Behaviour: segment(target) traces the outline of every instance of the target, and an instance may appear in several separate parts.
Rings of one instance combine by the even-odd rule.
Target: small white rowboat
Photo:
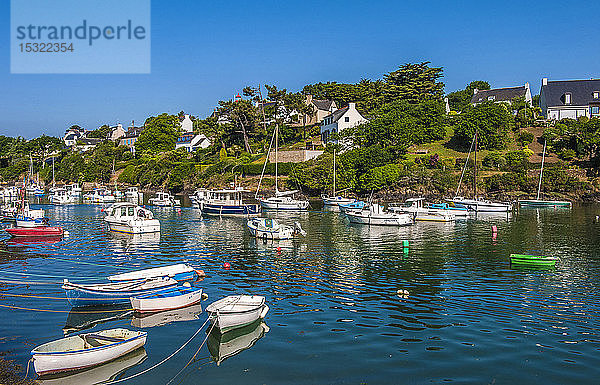
[[[111,281],[123,281],[141,279],[147,279],[167,276],[178,281],[197,279],[198,271],[189,265],[181,263],[179,264],[146,269],[113,275],[112,275],[107,278]]]
[[[202,289],[190,286],[186,283],[188,285],[173,287],[169,288],[152,293],[130,298],[131,304],[135,312],[142,313],[150,313],[183,308],[198,303],[202,300]]]
[[[260,318],[264,318],[269,309],[265,302],[265,298],[262,296],[236,295],[223,298],[209,305],[206,310],[214,326],[223,332],[236,328],[244,326],[254,322]]]
[[[118,328],[106,330],[95,333],[87,333],[56,340],[36,347],[31,352],[36,373],[41,376],[48,374],[78,370],[102,364],[122,356],[143,346],[146,342],[147,332],[131,331],[127,329]]]

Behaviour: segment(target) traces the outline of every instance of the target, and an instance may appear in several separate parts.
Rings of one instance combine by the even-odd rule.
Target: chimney
[[[542,82],[543,87],[544,85],[548,85],[548,78],[544,78],[543,77]]]
[[[306,104],[309,105],[312,101],[313,97],[312,94],[308,94],[306,97]]]
[[[356,104],[355,102],[351,102],[348,104],[349,110],[356,109]]]
[[[474,95],[478,93],[479,90],[476,88],[473,90],[473,93]]]

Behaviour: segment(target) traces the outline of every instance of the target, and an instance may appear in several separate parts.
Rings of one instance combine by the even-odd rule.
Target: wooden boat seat
[[[99,341],[111,342],[121,342],[126,340],[124,338],[120,338],[100,335],[98,334],[86,334],[84,335],[80,335],[85,341],[93,347],[96,347],[104,345],[106,344]]]

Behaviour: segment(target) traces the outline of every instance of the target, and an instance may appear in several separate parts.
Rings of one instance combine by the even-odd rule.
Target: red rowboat
[[[51,237],[62,236],[64,232],[63,228],[61,227],[41,226],[43,227],[30,227],[32,228],[24,227],[18,227],[4,229],[12,236],[15,237]]]

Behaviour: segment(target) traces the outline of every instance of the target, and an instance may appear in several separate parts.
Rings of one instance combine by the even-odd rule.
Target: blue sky
[[[600,76],[598,41],[600,4],[596,2],[560,2],[486,1],[370,1],[243,1],[211,2],[192,0],[152,1],[152,51],[151,74],[127,75],[10,75],[10,16],[9,1],[1,0],[0,8],[0,135],[34,137],[42,134],[59,136],[73,123],[92,130],[102,124],[141,122],[148,116],[165,112],[176,113],[182,110],[200,117],[208,116],[219,100],[231,98],[246,85],[270,84],[296,91],[306,84],[322,81],[355,82],[363,78],[375,79],[407,62],[431,61],[433,66],[444,66],[446,93],[463,88],[471,80],[488,80],[493,87],[515,86],[530,81],[533,95],[539,93],[541,78],[560,79],[582,79]]]

